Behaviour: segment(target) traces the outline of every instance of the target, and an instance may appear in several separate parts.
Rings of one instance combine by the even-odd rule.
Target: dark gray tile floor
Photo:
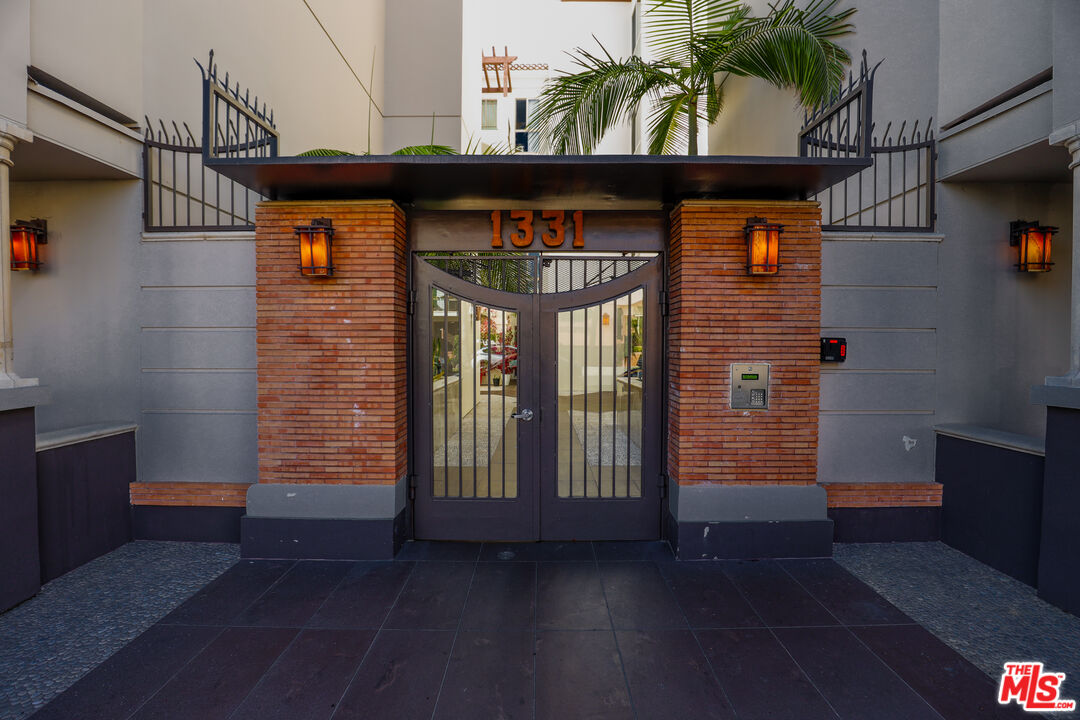
[[[39,720],[67,718],[317,719],[374,718],[795,718],[1000,718],[1025,716],[1014,706],[997,706],[993,680],[834,562],[826,560],[675,562],[660,543],[568,544],[559,547],[410,543],[396,562],[240,561],[33,716]]]

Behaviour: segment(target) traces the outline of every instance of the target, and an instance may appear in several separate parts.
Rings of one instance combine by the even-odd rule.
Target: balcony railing
[[[870,167],[810,198],[822,202],[822,229],[831,231],[932,232],[935,226],[936,145],[931,120],[920,130],[918,121],[908,130],[906,121],[894,133],[890,122],[880,137],[874,136],[873,102],[874,78],[880,63],[869,68],[864,50],[858,76],[849,73],[847,85],[840,88],[830,100],[806,115],[799,137],[800,155],[804,157],[870,157],[873,162]]]
[[[278,134],[274,122],[272,109],[268,110],[265,101],[260,108],[258,95],[252,100],[250,90],[241,91],[239,83],[231,86],[228,72],[223,79],[219,76],[212,49],[206,68],[197,62],[203,77],[203,154],[206,165],[212,165],[214,160],[227,158],[231,159],[276,157],[278,153]]]
[[[197,140],[186,124],[179,126],[174,122],[169,126],[160,120],[156,127],[147,117],[143,151],[144,175],[144,231],[149,232],[209,232],[253,230],[255,205],[262,197],[218,173],[204,164],[203,143]]]
[[[814,196],[821,204],[823,229],[834,231],[933,232],[935,228],[936,147],[931,118],[924,133],[917,122],[908,131],[904,122],[893,137],[891,124],[887,126],[881,139],[871,137],[872,166]]]
[[[166,123],[159,120],[156,126],[147,117],[144,144],[144,227],[145,232],[221,231],[250,230],[254,228],[255,205],[263,197],[216,172],[213,168],[215,161],[227,159],[277,157],[279,134],[274,124],[273,112],[237,84],[233,86],[228,75],[219,77],[212,49],[206,67],[196,61],[203,79],[203,133],[198,140],[186,124]]]

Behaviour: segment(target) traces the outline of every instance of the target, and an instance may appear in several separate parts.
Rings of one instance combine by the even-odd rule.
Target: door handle
[[[526,421],[526,422],[531,421],[534,415],[533,410],[526,408],[519,411],[521,412],[516,412],[511,415],[511,418]]]

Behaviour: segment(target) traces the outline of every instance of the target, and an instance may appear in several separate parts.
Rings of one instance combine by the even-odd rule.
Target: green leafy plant
[[[390,154],[396,156],[416,155],[439,156],[474,155],[506,155],[513,154],[513,150],[500,144],[489,146],[470,138],[464,150],[460,152],[453,148],[445,145],[435,144],[407,146],[394,151]],[[299,153],[297,157],[359,157],[356,153],[333,149],[323,148],[309,150]]]
[[[302,152],[297,155],[299,157],[321,157],[344,156],[356,156],[356,154],[345,151],[323,148],[318,148]]]
[[[750,8],[735,0],[650,0],[643,18],[643,33],[656,60],[646,61],[641,58],[616,59],[601,45],[598,53],[579,48],[569,54],[579,71],[562,74],[546,83],[529,129],[537,133],[541,149],[558,154],[590,154],[610,129],[630,115],[644,100],[651,100],[653,108],[648,118],[649,153],[670,154],[685,148],[697,155],[698,122],[714,123],[722,107],[724,83],[729,75],[759,77],[779,88],[795,89],[804,107],[823,101],[839,86],[851,55],[834,41],[853,32],[853,8],[833,12],[838,0],[811,0],[805,8],[796,7],[795,0],[781,0],[763,17],[752,17]]]

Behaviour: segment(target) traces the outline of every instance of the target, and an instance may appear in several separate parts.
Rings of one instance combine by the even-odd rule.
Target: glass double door
[[[625,273],[608,272],[609,280],[558,292],[545,292],[544,273],[564,272],[557,263],[532,261],[534,282],[512,287],[516,292],[486,287],[481,273],[451,272],[419,257],[415,262],[413,427],[416,537],[425,539],[530,540],[653,539],[660,533],[659,444],[660,399],[659,258],[625,265]],[[604,263],[605,259],[576,259],[580,263]]]

